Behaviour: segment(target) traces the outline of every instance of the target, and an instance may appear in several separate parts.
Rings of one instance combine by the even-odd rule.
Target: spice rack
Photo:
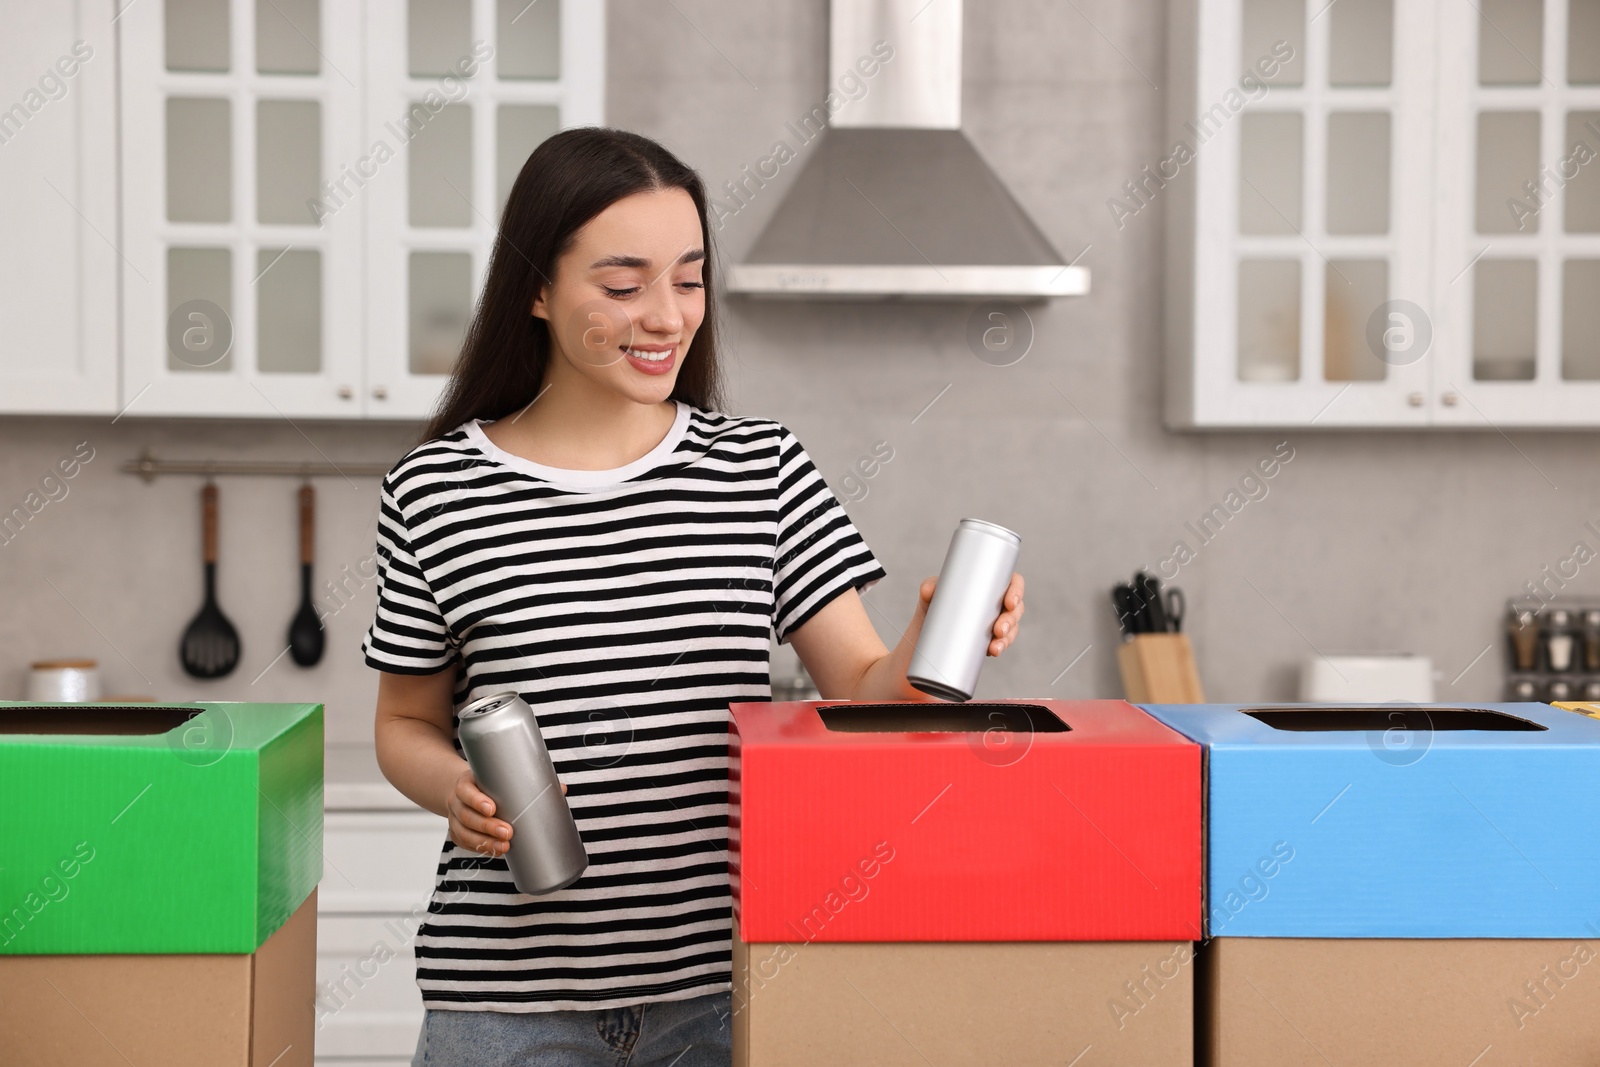
[[[1600,701],[1600,601],[1563,603],[1551,602],[1530,608],[1523,597],[1509,600],[1504,620],[1508,662],[1505,696],[1510,701]]]

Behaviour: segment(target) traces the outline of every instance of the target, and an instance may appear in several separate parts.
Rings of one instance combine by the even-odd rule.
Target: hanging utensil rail
[[[163,475],[186,475],[229,476],[240,475],[294,477],[381,477],[391,469],[392,464],[353,462],[349,463],[313,462],[183,460],[163,460],[146,451],[137,459],[126,461],[120,469],[125,473],[138,475],[148,483]]]

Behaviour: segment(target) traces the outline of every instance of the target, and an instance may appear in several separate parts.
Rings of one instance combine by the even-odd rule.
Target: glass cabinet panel
[[[316,373],[322,370],[322,277],[320,252],[312,250],[262,248],[258,250],[255,286],[257,294],[257,365],[263,373]]]
[[[233,368],[232,283],[232,254],[228,249],[171,247],[166,256],[167,368],[179,372],[228,372]]]
[[[1516,202],[1527,196],[1524,184],[1539,177],[1540,115],[1533,111],[1486,111],[1478,114],[1475,184],[1475,215],[1477,232],[1483,234],[1537,232],[1540,219],[1516,210]]]
[[[318,197],[321,178],[321,105],[310,101],[263,100],[257,102],[257,219],[262,223],[285,224],[315,224],[318,220],[311,204]]]
[[[559,130],[559,109],[553,106],[539,105],[508,105],[498,107],[496,125],[497,135],[496,154],[497,176],[497,214],[503,210],[513,184],[527,158],[540,143]]]
[[[1569,0],[1568,14],[1567,61],[1567,82],[1573,85],[1589,85],[1600,84],[1600,0]]]
[[[1600,259],[1568,259],[1563,265],[1562,378],[1568,380],[1600,380]]]
[[[1532,85],[1541,82],[1540,59],[1542,51],[1543,7],[1541,0],[1475,0],[1474,5],[1478,12],[1478,76],[1481,85]]]
[[[1340,0],[1327,11],[1330,18],[1328,83],[1332,86],[1387,86],[1391,80],[1394,17],[1393,0]]]
[[[1536,374],[1537,263],[1530,259],[1485,259],[1474,265],[1473,342],[1473,378],[1482,381],[1531,381]]]
[[[261,74],[316,74],[321,70],[320,37],[320,0],[258,0],[256,7],[256,69]]]
[[[230,70],[229,0],[164,0],[165,68],[172,71],[197,71],[224,72]]]
[[[1567,114],[1563,157],[1555,166],[1564,182],[1564,230],[1569,233],[1600,233],[1600,111],[1572,111]],[[1575,148],[1580,142],[1587,148],[1587,153]]]
[[[225,99],[173,97],[166,100],[165,119],[166,141],[166,212],[168,220],[176,222],[228,222],[232,219],[231,102]]]
[[[499,77],[510,79],[555,79],[560,77],[560,8],[558,0],[497,0],[497,45],[496,58]]]
[[[1374,350],[1371,337],[1373,318],[1388,300],[1388,262],[1382,259],[1335,259],[1328,262],[1325,274],[1324,329],[1324,378],[1329,381],[1374,381],[1386,378],[1388,365]],[[1380,346],[1387,321],[1380,316],[1377,332]]]
[[[462,57],[471,54],[471,0],[407,0],[408,71],[411,76],[420,78],[439,77],[449,73]]]
[[[1301,268],[1299,259],[1241,259],[1238,271],[1238,376],[1241,381],[1290,381],[1299,379],[1301,306],[1300,278]]]
[[[1302,226],[1302,115],[1292,112],[1255,112],[1242,115],[1239,202],[1239,231],[1243,234],[1295,234]]]
[[[412,138],[408,146],[409,166],[409,221],[414,227],[466,227],[472,224],[472,110],[468,105],[446,105],[432,115],[422,102],[414,102],[406,120],[407,132]]]
[[[1326,231],[1331,234],[1383,234],[1389,231],[1390,168],[1390,118],[1388,112],[1335,112],[1328,116]]]
[[[1293,50],[1293,58],[1281,66],[1280,72],[1273,80],[1273,85],[1298,86],[1304,84],[1304,57],[1306,50],[1306,0],[1242,0],[1241,17],[1240,66],[1248,68],[1264,57],[1271,57],[1279,41],[1286,42]]]
[[[408,285],[409,367],[412,374],[444,375],[449,373],[455,362],[466,331],[472,300],[472,267],[470,254],[449,252],[413,252],[410,256]]]

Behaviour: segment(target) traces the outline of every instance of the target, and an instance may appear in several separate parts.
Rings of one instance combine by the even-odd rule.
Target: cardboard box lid
[[[1600,723],[1541,703],[1469,705],[1363,705],[1346,714],[1329,705],[1271,705],[1280,712],[1255,715],[1267,705],[1147,706],[1148,711],[1206,746],[1207,932],[1209,936],[1459,938],[1590,936],[1600,893],[1600,806],[1580,799],[1581,784],[1600,780]]]
[[[960,704],[928,701],[884,702],[825,701],[772,703],[734,703],[729,706],[739,741],[743,748],[813,746],[907,752],[942,747],[971,749],[973,735],[986,736],[989,745],[1003,745],[1005,732],[1026,737],[1030,746],[1058,747],[1117,746],[1186,746],[1191,742],[1181,733],[1117,700],[1070,701],[1010,699]]]
[[[752,941],[1190,940],[1200,936],[1200,747],[1123,701],[1005,701],[965,705],[913,702],[867,705],[840,703],[733,704],[730,743],[730,863],[735,909],[743,936]]]
[[[1408,733],[1424,737],[1430,749],[1537,748],[1579,746],[1600,749],[1600,728],[1540,703],[1408,704],[1348,704],[1262,703],[1193,705],[1143,704],[1139,706],[1177,731],[1211,749],[1314,749],[1331,753],[1373,754],[1375,747],[1394,750]]]
[[[43,705],[0,703],[0,840],[6,841],[6,860],[0,868],[0,954],[83,953],[252,953],[280,927],[321,878],[323,710],[320,704]]]

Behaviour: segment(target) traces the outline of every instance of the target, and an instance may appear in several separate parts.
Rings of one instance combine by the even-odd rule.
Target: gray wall
[[[1208,697],[1225,700],[1291,698],[1298,663],[1319,651],[1406,649],[1434,657],[1441,700],[1496,697],[1504,665],[1497,630],[1505,599],[1595,537],[1582,523],[1600,517],[1593,437],[1572,434],[1408,433],[1169,434],[1160,427],[1161,202],[1116,229],[1104,205],[1123,182],[1163,154],[1164,6],[1156,0],[987,0],[967,5],[965,129],[1058,248],[1093,269],[1093,295],[1034,308],[1035,342],[1025,360],[1006,368],[980,363],[965,345],[967,307],[725,303],[734,411],[777,418],[793,428],[835,488],[880,439],[895,453],[849,510],[891,575],[867,596],[880,632],[891,644],[960,516],[981,515],[1022,531],[1029,611],[1019,643],[984,674],[986,696],[1119,696],[1107,587],[1139,565],[1154,566],[1259,458],[1287,439],[1295,457],[1179,574]],[[355,653],[372,608],[369,585],[331,619],[328,659],[310,672],[278,660],[296,597],[292,481],[224,481],[221,601],[243,633],[246,654],[238,673],[219,683],[194,683],[177,669],[176,638],[201,599],[196,479],[170,479],[148,486],[115,470],[144,447],[184,457],[391,460],[411,440],[412,426],[143,421],[0,418],[0,505],[11,506],[77,441],[89,440],[97,456],[15,541],[0,546],[0,694],[19,695],[29,659],[73,654],[99,658],[111,692],[151,692],[164,698],[315,699],[328,703],[330,741],[367,738],[375,681]],[[778,0],[736,5],[704,0],[611,2],[610,121],[663,139],[717,187],[760,158],[826,91],[824,0]],[[320,481],[322,579],[371,554],[376,480]],[[793,164],[718,234],[724,257],[746,250],[800,164]],[[1599,567],[1585,567],[1568,592],[1600,592]]]

